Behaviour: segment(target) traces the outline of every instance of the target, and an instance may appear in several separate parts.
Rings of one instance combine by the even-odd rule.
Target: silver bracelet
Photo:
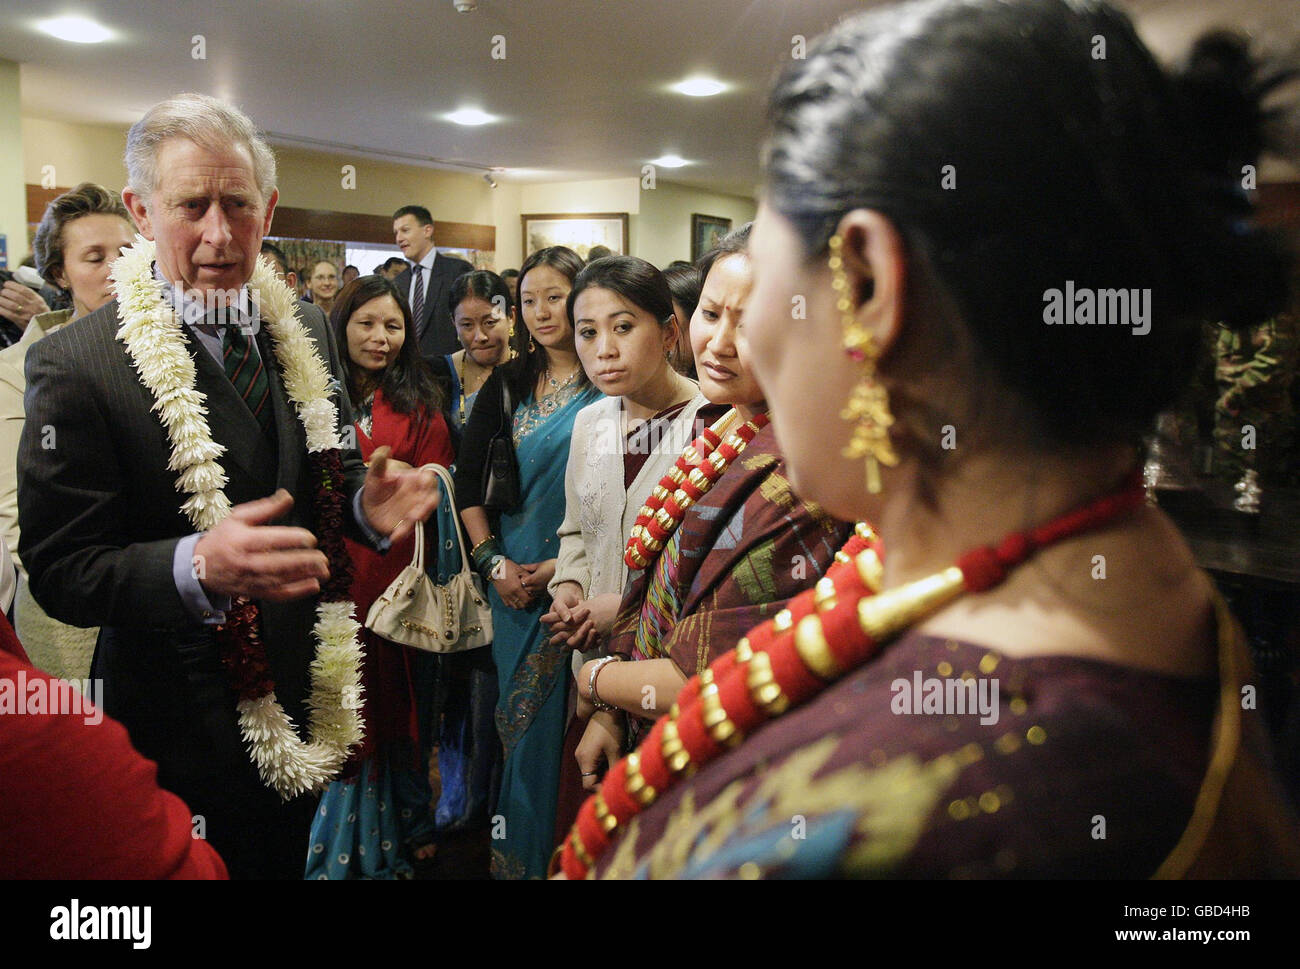
[[[618,661],[622,658],[616,654],[599,659],[593,666],[589,675],[589,700],[597,711],[613,712],[617,709],[614,705],[602,701],[596,689],[597,678],[601,669],[609,663]]]

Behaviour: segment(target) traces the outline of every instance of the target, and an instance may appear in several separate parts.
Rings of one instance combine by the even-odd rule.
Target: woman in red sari
[[[429,812],[431,796],[416,727],[417,683],[428,681],[421,668],[429,657],[362,629],[365,658],[362,675],[365,736],[343,776],[327,789],[313,824],[307,878],[394,878],[412,876],[412,862],[433,856],[433,827]],[[407,302],[390,281],[376,274],[355,279],[339,293],[330,314],[347,375],[358,447],[365,461],[388,460],[414,467],[429,463],[449,465],[454,457],[440,389],[420,355]],[[414,535],[383,553],[350,538],[347,543],[354,565],[352,592],[359,621],[412,558]]]

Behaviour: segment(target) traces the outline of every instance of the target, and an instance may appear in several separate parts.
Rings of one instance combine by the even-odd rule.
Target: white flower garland
[[[223,489],[229,479],[217,460],[226,449],[213,440],[206,418],[206,395],[195,389],[196,371],[173,308],[164,300],[152,269],[155,245],[137,234],[135,243],[112,266],[122,324],[115,336],[124,343],[144,386],[150,391],[172,447],[168,469],[177,473],[177,489],[189,495],[181,507],[197,531],[209,531],[231,512],[231,504]],[[309,742],[302,741],[274,693],[238,702],[241,733],[264,782],[287,799],[325,786],[335,777],[365,732],[360,713],[362,652],[353,602],[317,602],[315,626],[316,654],[310,668]],[[340,449],[336,408],[329,395],[330,375],[297,315],[297,300],[260,255],[251,283],[269,330],[287,393],[306,432],[309,453]]]

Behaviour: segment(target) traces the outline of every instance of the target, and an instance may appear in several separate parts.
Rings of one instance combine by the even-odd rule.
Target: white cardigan
[[[656,441],[651,442],[651,453],[630,488],[624,488],[625,436],[621,397],[605,397],[583,408],[575,417],[566,472],[566,513],[558,532],[560,543],[555,574],[547,590],[553,595],[560,582],[577,581],[588,598],[608,593],[622,593],[629,573],[623,559],[626,542],[640,510],[650,492],[694,438],[696,414],[709,401],[698,392]]]

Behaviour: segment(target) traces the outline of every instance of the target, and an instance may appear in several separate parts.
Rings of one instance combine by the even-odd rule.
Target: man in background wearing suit
[[[473,267],[463,260],[437,254],[433,236],[433,221],[429,210],[421,206],[407,205],[394,212],[394,231],[397,245],[411,265],[394,280],[395,287],[406,296],[416,323],[421,354],[426,358],[434,358],[455,352],[461,348],[452,319],[448,301],[451,285],[459,276],[472,271]]]
[[[211,437],[218,445],[232,512],[209,531],[196,533],[184,512],[168,434],[118,332],[125,313],[116,299],[35,345],[27,357],[26,430],[20,443],[20,551],[29,569],[32,594],[51,616],[78,626],[101,626],[92,675],[103,680],[103,708],[125,725],[135,748],[158,764],[158,783],[185,799],[197,816],[195,826],[223,856],[233,877],[301,878],[316,795],[304,794],[287,801],[262,782],[241,737],[233,690],[214,634],[234,596],[247,596],[259,605],[261,635],[276,697],[297,726],[307,723],[310,663],[314,655],[315,598],[328,574],[327,558],[317,547],[311,467],[303,427],[295,414],[264,318],[253,315],[260,302],[248,286],[278,198],[274,155],[240,110],[208,96],[187,93],[153,106],[128,134],[126,205],[144,238],[155,243],[153,271],[162,299],[174,312],[195,370],[193,389],[203,395]],[[437,504],[432,474],[394,468],[381,448],[367,470],[354,446],[342,451],[348,507],[343,526],[382,549],[408,534]],[[337,348],[321,310],[298,302],[296,315],[335,381],[331,392],[343,441],[353,422]]]

